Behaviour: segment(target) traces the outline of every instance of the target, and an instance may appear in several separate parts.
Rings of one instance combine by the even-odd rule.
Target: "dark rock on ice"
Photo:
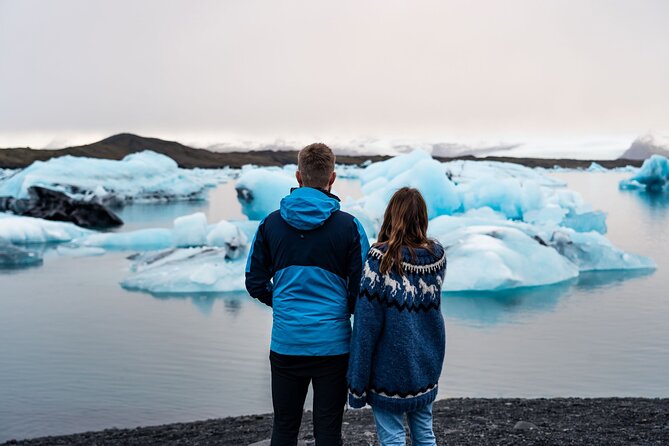
[[[123,225],[123,221],[107,207],[99,203],[76,200],[61,192],[37,186],[33,186],[28,189],[29,199],[18,199],[11,197],[0,197],[0,211],[8,211],[18,215],[40,218],[50,220],[71,222],[85,228],[100,229],[116,227]]]

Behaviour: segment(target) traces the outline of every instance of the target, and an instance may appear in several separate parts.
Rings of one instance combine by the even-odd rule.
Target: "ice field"
[[[373,243],[381,223],[386,204],[394,191],[403,186],[415,187],[422,192],[428,207],[430,236],[440,241],[447,249],[449,277],[443,291],[495,291],[514,288],[550,285],[576,278],[583,271],[654,269],[653,259],[622,251],[606,239],[606,215],[586,202],[581,195],[540,170],[509,163],[478,161],[438,162],[425,152],[416,151],[360,168],[350,167],[342,169],[344,178],[358,178],[363,196],[356,199],[342,196],[342,209],[357,216]],[[205,293],[243,290],[244,256],[259,220],[277,208],[282,197],[297,185],[294,176],[295,166],[280,168],[261,168],[249,166],[237,171],[229,169],[208,171],[179,169],[171,159],[152,152],[141,152],[117,161],[65,157],[37,163],[0,182],[0,192],[20,198],[31,184],[58,189],[74,196],[100,200],[125,202],[206,199],[206,188],[236,178],[237,197],[248,220],[208,222],[204,214],[198,213],[175,219],[172,228],[150,228],[121,232],[92,232],[70,224],[2,214],[0,220],[0,238],[17,245],[37,243],[65,243],[60,252],[75,255],[100,255],[100,250],[142,252],[134,262],[129,276],[121,282],[124,287],[156,293]],[[648,160],[630,182],[657,185],[666,180],[668,170],[666,158],[655,157]],[[588,171],[601,172],[601,168],[592,168]],[[76,170],[80,175],[67,175]]]

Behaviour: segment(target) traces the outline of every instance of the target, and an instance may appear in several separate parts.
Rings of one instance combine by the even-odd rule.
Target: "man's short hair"
[[[303,148],[298,154],[298,169],[301,175],[304,186],[312,187],[327,188],[330,177],[335,167],[335,156],[331,149],[326,145],[322,143],[314,143]]]

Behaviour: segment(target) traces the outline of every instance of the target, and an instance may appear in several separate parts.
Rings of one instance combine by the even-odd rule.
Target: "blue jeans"
[[[406,446],[406,434],[404,429],[403,418],[404,414],[373,408],[373,414],[376,422],[378,439],[382,446]],[[422,408],[411,412],[406,412],[410,432],[411,436],[412,446],[436,446],[436,441],[432,426],[432,403]]]

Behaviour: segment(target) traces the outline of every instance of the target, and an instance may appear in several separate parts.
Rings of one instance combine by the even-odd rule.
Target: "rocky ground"
[[[434,408],[434,428],[440,445],[585,445],[591,446],[644,445],[669,445],[669,399],[610,398],[590,399],[565,398],[561,399],[450,399],[437,401]],[[28,446],[57,445],[125,445],[244,446],[255,443],[266,444],[271,432],[271,414],[252,416],[246,416],[132,429],[115,429],[65,436],[42,438],[4,443]],[[345,444],[353,446],[378,445],[370,410],[347,410],[343,430]],[[307,411],[304,418],[301,444],[313,444],[311,416]]]

